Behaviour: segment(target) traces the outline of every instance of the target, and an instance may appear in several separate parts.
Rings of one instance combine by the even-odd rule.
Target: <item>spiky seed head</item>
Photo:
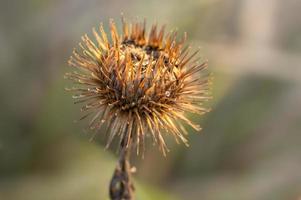
[[[87,35],[83,36],[78,49],[74,49],[69,61],[69,65],[79,70],[66,74],[65,77],[72,80],[77,86],[66,90],[75,92],[74,98],[76,103],[84,103],[81,110],[85,113],[82,119],[90,116],[91,120],[88,127],[97,131],[104,126],[108,135],[108,147],[115,136],[119,137],[121,146],[128,147],[130,143],[136,146],[138,154],[141,146],[144,148],[145,137],[150,134],[165,156],[167,149],[162,133],[172,134],[177,142],[182,142],[188,146],[188,140],[183,136],[188,133],[181,122],[186,123],[199,132],[200,128],[185,116],[184,111],[201,115],[209,111],[203,106],[203,102],[210,99],[209,90],[210,76],[205,71],[208,62],[198,64],[197,51],[190,53],[190,47],[184,46],[186,34],[179,42],[176,37],[177,33],[173,30],[165,36],[164,31],[165,27],[152,26],[150,32],[146,33],[145,22],[128,23],[122,18],[123,34],[119,35],[113,19],[110,23],[110,40],[105,32],[101,24],[98,31],[93,27],[94,42]]]

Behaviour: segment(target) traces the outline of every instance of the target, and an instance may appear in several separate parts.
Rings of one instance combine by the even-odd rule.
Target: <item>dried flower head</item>
[[[77,93],[72,97],[78,100],[74,103],[85,103],[81,110],[87,113],[81,118],[91,117],[89,128],[99,130],[104,124],[109,135],[107,145],[108,147],[116,135],[120,138],[120,144],[126,147],[131,143],[136,146],[138,154],[140,146],[144,147],[145,135],[151,135],[155,143],[159,145],[160,150],[165,154],[167,149],[162,133],[166,132],[174,136],[177,142],[181,141],[188,146],[187,141],[184,136],[187,132],[180,121],[184,122],[199,131],[200,127],[192,122],[185,116],[183,112],[189,112],[201,115],[209,111],[202,104],[210,98],[208,94],[209,77],[207,73],[203,73],[207,67],[207,63],[198,64],[197,51],[190,53],[190,47],[184,45],[186,35],[178,42],[175,30],[165,36],[164,31],[165,27],[152,26],[150,32],[146,33],[145,21],[131,24],[122,19],[123,29],[123,34],[119,35],[112,19],[110,23],[111,40],[107,36],[101,24],[98,31],[93,27],[94,42],[86,35],[82,37],[78,50],[74,49],[73,54],[70,58],[69,65],[77,68],[80,72],[67,73],[65,77],[82,86],[66,89]]]

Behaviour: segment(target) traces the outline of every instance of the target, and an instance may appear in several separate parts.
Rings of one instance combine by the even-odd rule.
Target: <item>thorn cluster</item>
[[[79,69],[73,73],[66,73],[65,77],[72,80],[77,86],[66,90],[75,92],[74,98],[76,103],[85,103],[81,109],[85,113],[82,119],[90,116],[89,128],[97,130],[104,126],[108,133],[107,147],[117,135],[121,142],[125,141],[125,148],[131,143],[135,144],[138,154],[140,148],[144,148],[145,139],[147,135],[151,135],[155,144],[157,144],[165,156],[167,149],[162,133],[172,134],[177,142],[182,142],[188,146],[188,141],[184,136],[187,132],[182,122],[186,123],[199,132],[201,128],[186,117],[183,112],[195,113],[201,115],[210,110],[202,106],[204,102],[210,99],[209,92],[210,76],[203,71],[207,68],[207,62],[198,64],[197,51],[190,53],[190,47],[184,46],[186,35],[178,42],[177,33],[173,31],[165,35],[165,27],[152,26],[150,31],[147,35],[145,22],[129,23],[122,19],[123,29],[123,34],[119,35],[114,21],[110,21],[110,39],[106,34],[101,24],[98,31],[93,27],[94,42],[87,35],[83,36],[78,49],[74,49],[69,61],[69,65]]]

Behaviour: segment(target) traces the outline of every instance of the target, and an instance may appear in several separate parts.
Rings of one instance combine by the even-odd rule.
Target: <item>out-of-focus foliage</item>
[[[137,185],[137,199],[144,200],[156,199],[161,200],[177,199],[232,200],[268,200],[297,199],[301,197],[300,153],[301,149],[301,83],[300,55],[301,45],[301,2],[294,0],[233,0],[179,1],[142,1],[130,0],[124,1],[68,0],[62,1],[13,0],[0,2],[0,89],[1,93],[0,136],[0,200],[54,200],[107,199],[107,187],[116,162],[116,153],[102,148],[105,141],[105,130],[102,130],[93,142],[89,142],[92,133],[83,131],[85,123],[73,123],[73,119],[79,119],[79,107],[73,104],[69,94],[64,93],[64,87],[69,84],[63,80],[64,71],[69,71],[66,61],[83,33],[91,34],[91,28],[103,21],[106,28],[109,18],[115,18],[117,22],[122,11],[127,18],[146,17],[150,22],[166,23],[170,29],[178,28],[180,36],[185,30],[193,47],[201,47],[201,59],[208,58],[210,66],[215,78],[213,88],[212,112],[201,118],[189,116],[204,127],[200,134],[190,130],[190,147],[178,146],[171,138],[167,141],[171,150],[166,159],[150,143],[144,159],[134,158],[138,171],[135,176]]]

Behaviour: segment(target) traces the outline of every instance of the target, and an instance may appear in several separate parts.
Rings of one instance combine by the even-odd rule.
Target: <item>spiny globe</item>
[[[146,136],[151,135],[154,143],[158,145],[164,156],[168,150],[163,136],[167,134],[173,135],[176,141],[189,145],[185,137],[188,133],[182,123],[184,122],[199,132],[200,127],[186,117],[184,112],[202,115],[210,110],[202,104],[211,98],[209,94],[210,76],[207,72],[207,62],[199,64],[197,56],[198,50],[191,53],[189,46],[185,45],[186,34],[178,41],[176,31],[172,31],[165,35],[165,26],[159,27],[153,24],[147,35],[146,22],[127,23],[123,17],[122,22],[123,35],[119,34],[113,20],[110,21],[110,39],[106,34],[102,25],[99,26],[99,30],[93,29],[94,40],[91,40],[87,35],[83,36],[78,48],[74,50],[68,64],[78,70],[71,73],[66,73],[65,77],[72,80],[76,86],[65,90],[74,92],[75,103],[83,103],[81,110],[86,113],[81,119],[89,117],[90,121],[88,127],[98,132],[103,126],[108,134],[107,148],[117,135],[122,147],[128,148],[130,144],[134,144],[138,154],[140,147],[144,149]]]

